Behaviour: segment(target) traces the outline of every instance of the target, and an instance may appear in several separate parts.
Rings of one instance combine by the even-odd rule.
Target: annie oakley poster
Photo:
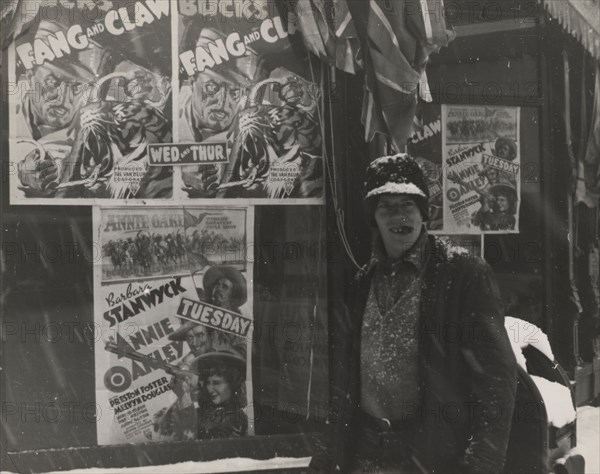
[[[173,167],[153,168],[149,166],[147,144],[172,141],[171,66],[171,18],[173,2],[147,0],[133,3],[124,8],[111,8],[111,1],[80,8],[73,6],[77,2],[61,2],[51,10],[41,6],[37,15],[24,26],[23,31],[10,46],[9,79],[14,89],[10,95],[10,138],[11,204],[91,204],[104,200],[169,199],[173,194]]]
[[[492,233],[518,233],[520,199],[520,153],[519,124],[520,110],[516,107],[466,106],[442,105],[442,145],[444,206],[443,207],[444,233],[453,234]]]
[[[154,207],[94,208],[95,236],[103,251],[95,266],[95,322],[98,331],[95,344],[96,400],[100,414],[97,425],[99,445],[139,442],[244,436],[252,433],[251,346],[252,328],[252,265],[246,254],[247,248],[252,248],[253,222],[252,208],[214,207],[208,208]],[[219,391],[214,387],[227,385],[227,390]]]
[[[202,2],[180,1],[179,5],[178,30],[178,64],[179,70],[178,113],[175,137],[178,147],[154,147],[154,165],[174,163],[173,154],[182,168],[182,198],[250,199],[254,202],[289,202],[301,200],[311,203],[321,203],[323,196],[324,171],[320,120],[320,73],[318,61],[312,61],[299,40],[292,50],[295,27],[292,10],[280,13],[275,2]]]

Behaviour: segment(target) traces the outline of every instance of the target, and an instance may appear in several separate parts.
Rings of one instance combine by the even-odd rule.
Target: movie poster
[[[478,257],[484,257],[483,253],[482,234],[468,234],[464,235],[456,234],[450,234],[446,235],[442,234],[437,234],[440,238],[450,249],[451,253],[460,252],[460,250],[465,251],[471,255]]]
[[[275,2],[179,2],[178,55],[179,65],[178,114],[176,126],[176,163],[182,166],[182,198],[187,199],[204,198],[219,199],[223,198],[250,199],[255,203],[291,202],[301,200],[311,203],[322,203],[324,178],[323,147],[319,117],[320,105],[320,61],[310,59],[300,40],[291,48],[295,33],[294,16],[290,10],[281,15]],[[156,147],[156,167],[170,162],[173,152]]]
[[[121,8],[113,7],[118,2],[60,2],[52,8],[33,3],[30,8],[39,8],[38,13],[28,21],[11,45],[9,52],[9,80],[13,89],[9,94],[10,168],[11,204],[92,204],[111,200],[116,203],[128,200],[162,200],[173,196],[173,167],[149,167],[148,144],[172,142],[172,107],[171,90],[172,72],[171,11],[176,3],[165,1],[142,0]]]
[[[429,204],[429,218],[426,223],[428,231],[441,231],[443,227],[443,221],[442,164],[441,104],[423,103],[419,102],[413,126],[413,134],[407,142],[407,151],[421,166],[426,173],[430,197]]]
[[[519,127],[520,111],[518,107],[468,106],[442,105],[443,179],[444,201],[443,199],[444,233],[463,234],[488,233],[518,233],[520,198],[520,162]]]
[[[156,278],[168,275],[182,275],[189,274],[189,267],[187,255],[182,212],[172,213],[170,209],[157,209],[151,216],[141,207],[137,212],[132,208],[122,208],[113,210],[103,223],[102,258],[102,283]]]
[[[203,273],[208,266],[221,265],[229,265],[243,272],[246,271],[247,256],[246,251],[246,209],[234,209],[202,207],[185,207],[184,212],[184,223],[186,244],[190,271],[194,275],[198,273]]]
[[[102,255],[95,266],[95,322],[98,333],[95,339],[96,401],[100,415],[97,425],[98,445],[176,440],[228,438],[253,435],[251,344],[253,328],[252,301],[252,265],[246,249],[253,248],[253,208],[215,208],[152,207],[94,208],[94,228]],[[104,253],[115,248],[116,241],[125,250],[118,266]]]

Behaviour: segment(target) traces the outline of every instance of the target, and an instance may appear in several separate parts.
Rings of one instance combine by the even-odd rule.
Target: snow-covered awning
[[[600,60],[600,0],[537,0],[545,6],[549,14],[560,22],[560,23],[567,32],[579,40],[586,49],[595,59]]]

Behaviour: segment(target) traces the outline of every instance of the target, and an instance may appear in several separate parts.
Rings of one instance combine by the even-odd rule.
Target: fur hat
[[[364,185],[365,201],[369,202],[374,197],[385,194],[401,194],[410,195],[415,201],[421,212],[424,221],[428,220],[429,194],[427,179],[424,171],[414,158],[405,153],[399,153],[395,155],[380,157],[371,162],[367,168]]]

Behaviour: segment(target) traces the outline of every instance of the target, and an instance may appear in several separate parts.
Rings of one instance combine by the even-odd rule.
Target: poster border
[[[254,300],[254,254],[250,255],[247,249],[254,249],[255,207],[250,204],[242,205],[239,201],[227,200],[220,200],[223,204],[219,205],[212,200],[199,202],[177,203],[161,201],[160,205],[134,206],[119,206],[111,202],[105,206],[92,206],[92,236],[95,255],[93,263],[93,320],[96,325],[103,312],[99,295],[108,286],[112,284],[123,284],[123,281],[116,282],[110,281],[103,284],[102,279],[102,249],[101,240],[102,232],[101,220],[104,212],[116,209],[136,209],[143,210],[176,208],[182,212],[186,209],[217,207],[221,210],[245,210],[246,256],[246,270],[244,274],[247,279],[249,288],[247,304],[249,309],[249,317],[251,321],[248,332],[245,338],[247,346],[246,357],[246,378],[245,385],[247,400],[245,411],[248,421],[247,437],[255,437],[255,422],[253,381],[253,333],[255,321]],[[103,388],[96,385],[98,352],[99,344],[94,342],[93,350],[94,358],[94,400],[98,405],[98,397]],[[100,429],[99,425],[96,429],[96,441],[98,446],[116,446],[124,443],[120,441],[110,443],[105,440],[101,445],[99,439]],[[153,444],[176,441],[155,440],[157,441],[134,441],[129,442],[134,445],[145,444]],[[154,279],[138,278],[140,282]],[[164,275],[159,278],[168,279],[170,275]],[[100,326],[100,331],[104,330],[104,326]],[[202,441],[201,438],[194,441]],[[189,274],[190,280],[193,275]]]
[[[522,164],[521,121],[521,113],[522,107],[513,105],[496,105],[474,104],[453,104],[441,103],[441,120],[442,144],[441,148],[442,158],[442,174],[443,172],[442,186],[443,198],[445,203],[447,190],[446,186],[448,181],[446,175],[449,169],[445,163],[445,150],[447,146],[446,140],[447,136],[446,132],[445,119],[448,109],[454,107],[463,107],[478,108],[489,107],[511,109],[516,109],[516,130],[517,142],[519,146],[519,163]],[[446,229],[443,221],[442,230],[431,231],[427,231],[433,234],[450,235],[503,235],[520,234],[520,223],[522,199],[521,188],[521,168],[519,168],[519,179],[517,179],[518,210],[517,215],[516,225],[514,230],[483,230],[475,228],[471,231],[468,231],[472,228],[462,229]]]

